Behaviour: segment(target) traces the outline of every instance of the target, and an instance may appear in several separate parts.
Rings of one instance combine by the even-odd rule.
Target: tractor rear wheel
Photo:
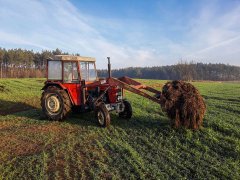
[[[42,110],[45,115],[51,120],[61,121],[66,118],[68,117],[71,112],[71,109],[72,105],[69,97],[66,91],[65,91],[54,86],[50,86],[42,93],[41,102]]]
[[[110,115],[104,103],[100,103],[96,106],[95,111],[95,116],[98,122],[101,127],[109,127],[111,119],[110,121]]]
[[[123,100],[124,107],[124,111],[119,113],[119,116],[120,118],[129,119],[132,117],[132,107],[129,101],[125,100]]]

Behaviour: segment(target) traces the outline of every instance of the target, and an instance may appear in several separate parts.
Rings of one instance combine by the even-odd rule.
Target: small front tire
[[[123,100],[124,110],[124,111],[119,113],[119,116],[120,118],[129,119],[132,117],[132,107],[129,101],[125,100]]]
[[[101,127],[109,127],[110,125],[110,115],[104,103],[101,103],[97,105],[95,111],[95,117]]]

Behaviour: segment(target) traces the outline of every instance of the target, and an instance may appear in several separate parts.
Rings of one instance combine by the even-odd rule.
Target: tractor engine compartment
[[[117,86],[115,87],[111,87],[107,86],[99,87],[99,86],[94,88],[88,89],[86,91],[86,103],[89,107],[89,108],[93,110],[94,108],[94,102],[97,100],[104,103],[108,111],[116,111],[116,113],[119,113],[124,111],[124,105],[122,101],[123,99],[123,89]],[[102,95],[102,96],[99,100],[98,98]],[[106,88],[108,90],[105,92]]]

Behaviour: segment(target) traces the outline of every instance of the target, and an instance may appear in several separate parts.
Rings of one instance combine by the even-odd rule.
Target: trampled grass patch
[[[133,105],[133,117],[129,121],[118,118],[116,114],[111,114],[111,127],[106,129],[98,127],[98,123],[94,121],[94,113],[73,114],[66,122],[52,122],[43,118],[40,107],[41,90],[44,79],[7,79],[0,82],[0,179],[7,179],[26,178],[30,179],[63,178],[77,178],[90,179],[94,177],[98,179],[106,178],[125,179],[131,178],[144,179],[156,179],[179,178],[198,179],[207,178],[240,179],[240,83],[198,82],[192,83],[198,88],[205,99],[207,106],[207,112],[204,119],[204,127],[197,131],[182,129],[177,130],[170,127],[168,118],[161,110],[160,105],[154,103],[134,94],[126,93],[126,96]],[[140,80],[146,84],[151,85],[160,90],[166,81],[148,80]]]

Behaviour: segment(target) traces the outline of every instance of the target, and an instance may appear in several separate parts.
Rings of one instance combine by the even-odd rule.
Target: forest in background
[[[212,63],[204,64],[205,63],[184,62],[180,61],[178,64],[174,65],[167,66],[145,67],[132,67],[112,70],[112,75],[115,77],[127,76],[132,78],[147,79],[151,79],[174,80],[184,80],[188,81],[197,80],[201,80],[224,81],[240,81],[240,67],[223,64],[210,64]],[[100,77],[107,77],[107,70],[99,70],[98,73]]]
[[[225,81],[240,81],[240,66],[235,66],[223,64],[201,63],[179,61],[179,63],[172,65],[167,66],[145,67],[133,67],[118,69],[113,69],[111,74],[115,77],[126,76],[133,78],[152,79],[177,80],[179,79],[191,81],[192,80],[202,80]],[[34,52],[33,50],[15,49],[8,49],[0,48],[0,78],[21,78],[28,77],[32,78],[37,77],[45,77],[46,59],[55,55],[68,54],[67,52],[63,52],[59,49],[57,49],[52,51],[44,50],[41,52]],[[107,77],[107,70],[98,70],[98,77]],[[73,55],[79,55],[78,53]]]

